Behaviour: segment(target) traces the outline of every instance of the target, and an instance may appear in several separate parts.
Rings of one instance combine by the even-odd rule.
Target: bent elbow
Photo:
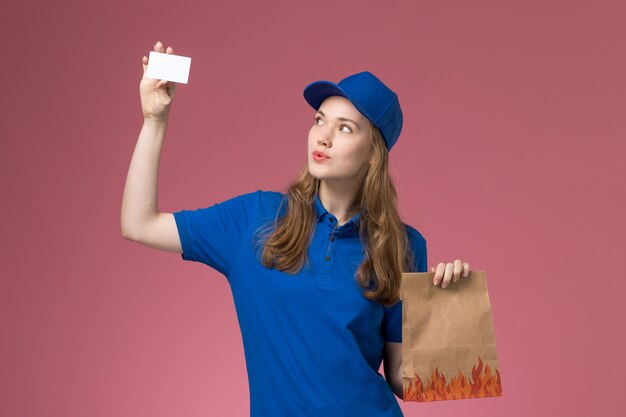
[[[391,374],[387,380],[387,381],[393,393],[399,398],[403,400],[403,381],[402,376],[400,370],[392,375]]]

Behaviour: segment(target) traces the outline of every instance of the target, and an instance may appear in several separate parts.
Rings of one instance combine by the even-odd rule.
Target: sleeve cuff
[[[176,223],[183,252],[181,256],[183,260],[187,260],[196,261],[196,256],[193,248],[191,234],[188,227],[188,223],[184,211],[173,213]]]
[[[384,339],[388,342],[401,343],[402,341],[402,337],[401,333],[398,335],[388,335],[387,339]]]

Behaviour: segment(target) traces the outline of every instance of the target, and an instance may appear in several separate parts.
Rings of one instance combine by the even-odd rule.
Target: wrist
[[[168,116],[164,116],[162,117],[144,117],[144,124],[147,125],[152,125],[159,126],[167,124],[168,120]]]

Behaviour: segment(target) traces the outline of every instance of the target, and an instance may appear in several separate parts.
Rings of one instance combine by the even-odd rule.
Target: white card
[[[190,70],[191,58],[172,54],[162,53],[154,51],[150,51],[150,53],[146,75],[147,77],[155,79],[173,81],[173,82],[187,84]]]

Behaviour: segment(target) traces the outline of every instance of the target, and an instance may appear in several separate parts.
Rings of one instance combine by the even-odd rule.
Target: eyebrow
[[[347,118],[342,117],[338,117],[337,120],[343,121],[347,121],[353,123],[357,128],[361,128],[359,127],[361,126],[352,120]],[[320,110],[318,110],[317,113],[319,113],[323,116],[326,117],[326,115]]]

